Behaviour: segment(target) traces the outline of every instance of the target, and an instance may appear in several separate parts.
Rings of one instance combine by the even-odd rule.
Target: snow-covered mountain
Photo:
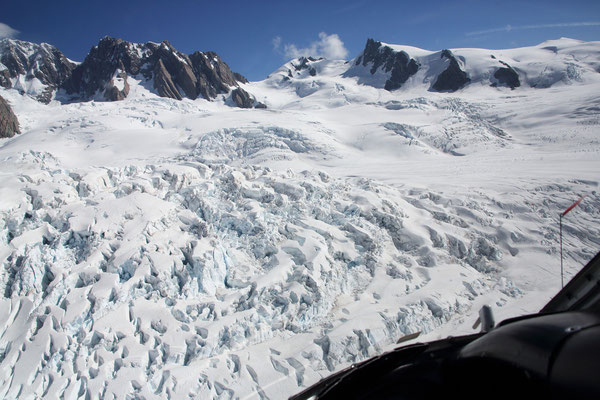
[[[557,215],[581,195],[588,196],[564,221],[566,280],[600,249],[600,200],[596,192],[600,176],[598,44],[563,39],[524,49],[501,50],[457,49],[435,52],[368,41],[365,51],[349,62],[306,57],[288,62],[263,81],[226,84],[231,91],[212,96],[185,94],[200,87],[195,58],[172,51],[168,44],[134,45],[106,38],[72,74],[73,90],[82,101],[42,103],[9,87],[0,91],[20,121],[21,134],[0,142],[0,398],[285,398],[339,368],[396,346],[399,337],[421,331],[420,341],[469,332],[482,304],[491,305],[498,320],[537,311],[560,287]],[[236,88],[256,105],[263,102],[268,109],[231,108]],[[167,65],[172,61],[182,71],[192,71],[182,78]],[[105,102],[106,91],[123,99]]]
[[[188,98],[193,100],[199,97],[210,100],[220,94],[241,93],[237,82],[247,82],[243,76],[233,73],[215,52],[198,52],[188,55],[178,52],[169,42],[137,44],[105,36],[90,52],[84,61],[74,69],[72,75],[62,84],[68,94],[76,94],[82,99],[98,97],[108,100],[122,100],[128,96],[130,88],[130,80],[138,80],[142,84],[146,84],[156,91],[159,96],[177,99]],[[254,105],[247,95],[243,102],[233,94],[232,99],[238,107],[250,108]]]
[[[565,38],[558,40],[548,41],[536,46],[504,50],[472,49],[447,49],[439,51],[429,51],[409,46],[391,45],[369,39],[362,53],[347,63],[302,57],[285,65],[271,76],[271,80],[289,84],[294,80],[303,79],[313,79],[320,72],[328,76],[339,76],[349,78],[355,78],[358,84],[367,85],[392,91],[412,91],[419,89],[441,92],[455,92],[461,89],[465,90],[484,87],[508,87],[512,89],[521,87],[548,88],[556,85],[598,82],[600,78],[600,56],[597,42],[583,42]]]
[[[76,64],[67,58],[55,47],[45,43],[37,44],[11,39],[1,39],[0,44],[0,86],[7,88],[12,88],[29,95],[44,103],[49,103],[54,96],[57,89],[70,75]]]
[[[69,60],[56,48],[47,44],[39,45],[27,42],[8,39],[0,40],[0,85],[6,88],[14,88],[32,96],[42,102],[47,103],[54,99],[58,88],[64,89],[67,101],[87,101],[91,99],[113,101],[122,100],[129,95],[131,85],[144,85],[160,96],[178,99],[186,98],[195,99],[199,97],[211,100],[222,94],[229,95],[232,104],[246,109],[258,105],[251,96],[240,88],[238,82],[248,82],[243,76],[232,72],[215,52],[196,52],[186,55],[178,51],[168,42],[138,44],[106,36],[91,51],[82,63],[77,64]]]

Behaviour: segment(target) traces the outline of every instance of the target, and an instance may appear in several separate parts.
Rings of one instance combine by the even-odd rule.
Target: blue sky
[[[353,58],[362,50],[367,38],[398,44],[405,44],[432,50],[461,47],[506,48],[533,45],[549,39],[568,37],[589,41],[600,41],[600,1],[554,0],[538,1],[477,1],[398,1],[378,0],[314,1],[310,0],[282,1],[257,0],[253,1],[126,1],[23,1],[3,0],[3,11],[0,17],[0,35],[35,42],[46,42],[56,46],[73,60],[82,61],[89,50],[102,36],[109,35],[136,42],[169,40],[179,51],[190,53],[196,50],[217,52],[234,71],[242,73],[251,80],[262,80],[292,56],[315,51],[319,55]]]

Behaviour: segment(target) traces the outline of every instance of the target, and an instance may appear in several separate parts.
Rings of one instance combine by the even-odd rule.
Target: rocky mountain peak
[[[449,62],[448,66],[437,78],[432,88],[437,91],[455,91],[466,85],[471,81],[466,72],[462,70],[460,65],[457,59],[451,51],[447,49],[441,51],[440,59],[446,58]]]
[[[48,103],[61,83],[69,77],[76,64],[68,59],[55,47],[45,43],[39,44],[10,39],[2,39],[0,43],[0,86],[7,88],[13,88],[34,97],[44,103]]]
[[[128,75],[138,75],[141,71],[142,63],[142,56],[147,48],[143,45],[132,44],[121,39],[109,37],[108,36],[101,39],[97,45],[91,48],[89,53],[83,62],[75,68],[72,74],[62,85],[68,94],[77,95],[85,99],[93,97],[98,92],[105,94],[105,99],[112,100],[109,87],[114,85],[113,78],[118,69],[123,68],[122,72]]]
[[[355,61],[356,66],[361,65],[367,68],[370,64],[370,72],[372,76],[379,70],[387,73],[391,73],[389,79],[385,82],[384,89],[391,91],[400,88],[410,77],[417,73],[420,67],[419,62],[410,56],[404,51],[397,51],[388,46],[369,38],[361,55]]]
[[[242,75],[233,73],[215,52],[195,52],[189,55],[179,52],[168,40],[160,43],[149,42],[142,44],[131,43],[118,38],[104,37],[93,47],[83,63],[78,66],[63,86],[67,93],[75,97],[86,98],[98,97],[99,92],[104,99],[113,101],[125,98],[129,90],[128,78],[150,81],[158,95],[180,100],[184,98],[194,99],[201,97],[210,100],[221,94],[227,94],[239,87],[239,82],[248,82]],[[246,107],[249,103],[239,104],[234,100],[241,96],[232,97],[236,105]],[[250,98],[249,95],[242,98]]]

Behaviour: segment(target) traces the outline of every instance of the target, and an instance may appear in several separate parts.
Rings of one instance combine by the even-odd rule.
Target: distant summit
[[[420,66],[419,62],[412,58],[404,51],[395,51],[387,46],[383,46],[381,42],[377,42],[372,39],[368,39],[364,50],[362,54],[356,58],[355,65],[361,65],[365,67],[369,66],[371,75],[376,73],[378,69],[386,73],[390,73],[390,77],[386,80],[384,88],[387,90],[394,90],[399,88],[413,75],[417,72]]]
[[[267,87],[285,89],[287,93],[295,92],[297,97],[303,98],[317,94],[340,104],[350,101],[347,93],[360,91],[360,86],[367,86],[393,93],[400,92],[410,92],[416,95],[425,92],[453,93],[477,89],[500,90],[513,90],[529,88],[543,89],[560,85],[576,85],[600,81],[600,42],[586,42],[564,38],[529,47],[494,50],[474,48],[447,49],[432,51],[404,45],[388,44],[369,38],[362,52],[350,61],[330,60],[320,58],[302,57],[291,60],[269,75],[265,81]]]
[[[467,48],[435,51],[430,51],[409,46],[388,44],[368,39],[364,50],[352,61],[352,65],[343,73],[343,77],[353,77],[358,79],[358,83],[393,91],[419,87],[436,92],[454,92],[474,86],[503,87],[514,89],[524,86],[535,88],[546,88],[559,84],[571,84],[585,81],[589,79],[596,80],[600,71],[600,59],[597,42],[584,42],[566,38],[552,41],[548,41],[536,46],[501,50],[494,50]]]
[[[454,92],[467,86],[472,80],[466,64],[470,62],[462,55],[457,56],[449,49],[433,52],[407,46],[390,45],[368,38],[364,51],[354,60],[354,67],[349,69],[345,74],[346,77],[358,77],[361,82],[378,88],[384,80],[383,88],[389,91],[393,91],[402,88],[414,76],[411,87],[418,83],[425,84],[430,91],[447,92]],[[520,85],[514,81],[519,81],[518,74],[509,65],[493,58],[496,61],[488,64],[497,64],[497,67],[489,66],[491,74],[487,74],[486,79],[493,75],[494,71],[503,70],[498,74],[502,78],[488,83],[493,86],[506,85],[513,88]],[[371,76],[366,75],[365,68]],[[476,65],[480,64],[478,59]],[[477,58],[482,56],[477,54]]]

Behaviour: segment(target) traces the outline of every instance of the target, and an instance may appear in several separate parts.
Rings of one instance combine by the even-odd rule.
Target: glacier
[[[600,200],[597,195],[600,167],[597,106],[599,78],[589,74],[545,89],[477,87],[452,94],[410,88],[393,92],[360,84],[360,77],[342,77],[343,62],[319,60],[315,76],[305,72],[282,83],[277,72],[265,80],[240,85],[270,107],[260,111],[228,108],[225,98],[215,101],[160,98],[130,78],[131,95],[121,102],[39,103],[12,90],[0,89],[20,119],[23,134],[0,142],[0,398],[158,398],[275,399],[292,395],[336,370],[395,347],[399,338],[420,331],[422,341],[471,332],[481,305],[491,305],[498,320],[537,311],[560,289],[558,214],[580,195],[588,196],[565,223],[566,277],[572,276],[600,248]]]

